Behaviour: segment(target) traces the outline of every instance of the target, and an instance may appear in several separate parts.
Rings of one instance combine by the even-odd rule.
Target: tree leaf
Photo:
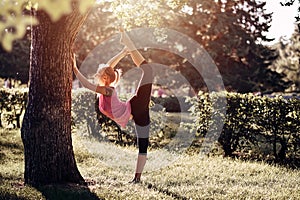
[[[43,9],[44,10],[48,13],[52,20],[52,21],[56,21],[60,19],[59,18],[71,12],[72,10],[71,4],[72,0],[62,0],[64,1],[58,0],[37,0],[39,9]]]
[[[2,44],[3,48],[7,51],[11,51],[12,49],[13,42],[15,39],[15,38],[14,34],[10,33],[6,33],[3,38]]]
[[[91,7],[95,4],[95,0],[86,0],[82,1],[79,1],[80,5],[79,4],[79,9],[81,13],[84,13]]]

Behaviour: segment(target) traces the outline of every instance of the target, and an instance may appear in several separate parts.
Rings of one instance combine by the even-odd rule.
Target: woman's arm
[[[96,85],[88,81],[81,73],[78,69],[76,65],[76,59],[74,54],[73,63],[73,70],[76,76],[83,86],[84,87],[94,92],[100,93],[107,96],[111,96],[113,91],[113,89],[109,87],[101,86]]]
[[[121,52],[120,52],[108,61],[107,63],[110,67],[114,68],[122,58],[124,58],[128,53],[128,51],[126,47],[124,48],[123,48]]]

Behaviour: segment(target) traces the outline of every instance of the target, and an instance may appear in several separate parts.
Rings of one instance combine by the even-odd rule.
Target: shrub
[[[220,145],[225,156],[238,156],[243,158],[268,159],[285,163],[300,166],[300,100],[295,98],[286,99],[280,96],[271,97],[257,96],[250,94],[228,93],[206,93],[200,92],[196,97],[190,98],[183,97],[180,100],[174,97],[166,98],[152,98],[151,119],[152,123],[151,128],[151,135],[150,139],[152,147],[160,147],[167,143],[176,134],[179,124],[171,126],[171,121],[166,112],[167,111],[185,111],[190,106],[189,110],[195,118],[194,123],[185,124],[193,134],[195,134],[197,140],[203,141],[204,137],[209,138],[207,134],[208,128],[212,128],[212,132],[217,132],[218,122],[211,119],[215,117],[221,121],[224,120],[224,125],[220,135],[217,140]],[[92,137],[102,140],[107,139],[116,143],[124,145],[133,145],[136,141],[133,123],[129,123],[126,129],[122,129],[114,122],[99,112],[97,98],[95,94],[85,89],[77,89],[72,92],[72,114],[73,124],[78,128],[83,128],[87,131],[81,131],[85,136]],[[15,128],[20,128],[21,122],[21,116],[25,110],[28,93],[28,89],[0,89],[0,126],[6,125]],[[224,115],[217,109],[225,109],[220,107],[216,109],[211,106],[220,103],[226,105],[226,114]],[[183,110],[180,101],[187,101]],[[127,97],[120,97],[124,100]]]
[[[224,152],[225,156],[239,156],[250,157],[260,159],[272,158],[274,160],[282,162],[289,162],[294,161],[299,162],[300,156],[300,105],[300,101],[296,99],[285,99],[281,96],[277,96],[272,98],[266,97],[256,96],[252,94],[225,93],[227,103],[226,108],[226,116],[220,116],[224,121],[224,126],[218,141]],[[205,137],[209,126],[213,123],[210,118],[214,115],[219,115],[216,111],[212,112],[212,104],[222,99],[224,93],[199,93],[198,96],[189,100],[193,104],[191,111],[196,118],[195,122],[190,125],[190,129],[196,131],[196,136],[201,137]]]
[[[77,128],[83,128],[88,131],[84,132],[83,130],[84,136],[93,137],[99,140],[108,140],[115,143],[123,145],[136,145],[136,137],[134,129],[134,124],[130,120],[126,128],[122,128],[112,120],[108,118],[99,111],[98,106],[99,100],[95,94],[85,89],[77,89],[72,92],[72,117],[75,124]],[[167,126],[166,117],[166,113],[164,108],[161,109],[154,111],[151,108],[151,124],[150,128],[151,136],[150,140],[153,147],[159,147],[162,140],[169,138],[173,131]],[[124,101],[129,97],[121,96],[120,99]]]
[[[129,123],[126,129],[122,129],[114,122],[101,113],[98,108],[98,99],[95,93],[89,91],[83,88],[72,91],[72,120],[73,128],[77,128],[83,130],[81,132],[84,136],[93,137],[99,140],[109,140],[116,143],[124,145],[131,145],[136,143],[136,137],[134,133],[134,128],[133,123]],[[0,94],[1,98],[0,103],[1,114],[0,121],[0,126],[3,127],[4,125],[1,120],[2,118],[6,127],[8,126],[14,128],[20,128],[21,124],[21,115],[25,110],[28,93],[28,89],[1,89]],[[152,101],[151,118],[152,122],[151,127],[151,136],[152,146],[160,147],[160,142],[167,138],[169,138],[173,135],[175,131],[167,125],[165,108],[161,108],[157,109],[157,106],[154,106]],[[124,100],[129,97],[123,96],[120,98]]]
[[[27,103],[28,89],[7,89],[1,88],[0,91],[0,112],[1,110],[0,117],[0,127],[4,126],[3,122],[5,122],[7,127],[20,128],[21,126],[21,116],[25,110],[26,104]]]

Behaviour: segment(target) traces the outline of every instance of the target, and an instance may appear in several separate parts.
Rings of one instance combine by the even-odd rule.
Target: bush
[[[286,99],[280,96],[270,97],[263,97],[250,94],[228,93],[204,93],[200,92],[197,97],[189,98],[184,97],[180,100],[174,97],[166,98],[152,98],[151,119],[152,123],[151,128],[151,135],[150,139],[152,147],[160,147],[167,143],[176,134],[179,124],[171,125],[172,121],[168,116],[166,111],[181,111],[182,112],[190,106],[190,111],[195,118],[194,124],[185,124],[196,137],[197,141],[202,141],[207,135],[208,127],[212,128],[213,132],[218,131],[218,122],[211,120],[214,116],[221,120],[220,121],[224,120],[224,125],[218,141],[225,156],[237,156],[243,158],[251,158],[277,161],[282,163],[300,165],[300,100],[295,98]],[[97,98],[95,94],[85,89],[79,89],[72,92],[72,114],[73,124],[78,128],[83,128],[87,131],[81,131],[86,136],[101,139],[107,139],[116,143],[124,145],[133,145],[136,141],[133,123],[129,123],[126,129],[122,129],[114,122],[99,112]],[[0,122],[0,126],[8,126],[14,128],[20,128],[21,122],[21,116],[25,110],[28,93],[28,89],[0,89],[0,107],[1,111]],[[221,102],[226,106],[226,114],[224,115],[217,109],[212,106]],[[188,101],[184,110],[182,109],[181,101]]]
[[[0,127],[4,127],[5,126],[15,128],[20,128],[21,126],[21,116],[25,110],[26,104],[27,103],[28,89],[7,89],[1,88],[0,91],[0,112],[1,110],[0,117]],[[4,121],[5,123],[7,125],[4,125]]]
[[[136,145],[136,138],[134,125],[132,121],[129,122],[126,128],[122,129],[120,126],[110,119],[108,118],[99,111],[98,106],[99,100],[95,94],[85,89],[77,89],[72,92],[72,116],[74,124],[78,128],[83,128],[88,131],[84,132],[83,130],[84,136],[93,137],[99,140],[108,140],[115,143],[123,145]],[[152,147],[159,147],[161,141],[167,138],[170,138],[173,132],[169,126],[166,126],[166,113],[164,108],[154,111],[150,109],[151,119],[150,133],[151,131],[150,139]],[[129,97],[121,96],[120,99],[124,101]]]
[[[260,159],[270,159],[281,162],[299,162],[300,158],[300,101],[296,99],[285,99],[281,96],[277,96],[272,98],[267,97],[255,96],[251,94],[227,93],[199,93],[198,96],[189,100],[193,105],[191,109],[192,113],[196,118],[195,122],[189,125],[191,129],[197,132],[196,136],[201,137],[205,137],[209,126],[213,123],[210,119],[214,115],[218,115],[218,112],[212,112],[212,104],[222,99],[226,94],[226,116],[220,116],[224,121],[224,126],[218,141],[222,148],[225,156],[239,156]]]
[[[81,129],[82,136],[92,137],[101,140],[109,140],[116,143],[124,145],[131,145],[136,144],[136,138],[133,123],[129,123],[126,129],[122,129],[114,122],[101,113],[98,108],[98,97],[93,93],[83,88],[72,91],[72,119],[73,129],[76,128]],[[20,128],[21,124],[21,115],[25,110],[28,94],[28,89],[1,89],[0,94],[1,98],[0,103],[1,114],[0,121],[0,127],[4,126],[14,128]],[[164,107],[157,110],[157,106],[152,105],[151,116],[152,114],[151,136],[152,146],[159,147],[161,141],[174,135],[175,130],[166,124],[166,113]],[[126,96],[120,98],[126,100]]]

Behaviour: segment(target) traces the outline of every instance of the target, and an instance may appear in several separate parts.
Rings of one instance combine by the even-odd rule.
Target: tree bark
[[[43,11],[35,12],[40,24],[32,28],[32,42],[29,79],[29,89],[28,102],[21,130],[22,140],[24,145],[25,163],[25,183],[34,186],[39,186],[47,184],[72,182],[84,184],[84,180],[77,167],[72,146],[71,131],[71,99],[72,77],[72,48],[77,34],[82,24],[86,18],[87,14],[81,15],[78,10],[73,2],[73,12],[56,22],[52,22],[48,15]]]

